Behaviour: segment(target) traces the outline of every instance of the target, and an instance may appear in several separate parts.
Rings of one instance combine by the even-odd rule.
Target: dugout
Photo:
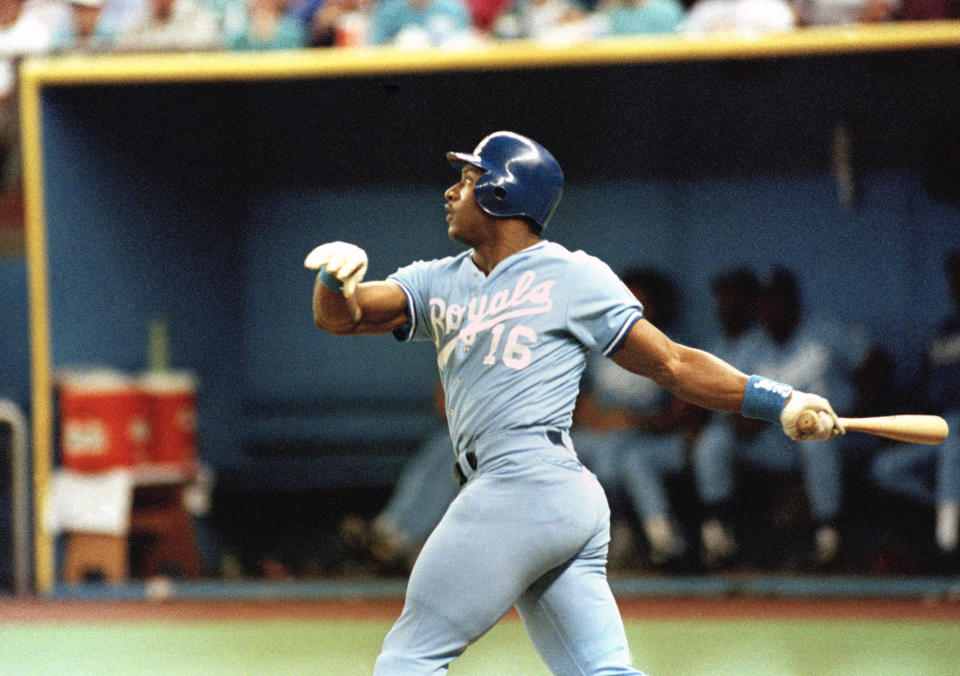
[[[584,248],[619,268],[641,263],[670,270],[686,294],[681,312],[685,341],[702,345],[716,329],[705,294],[711,277],[726,265],[783,263],[799,271],[807,300],[871,326],[911,370],[924,337],[949,306],[939,267],[945,248],[960,244],[960,180],[956,172],[960,131],[960,26],[933,22],[847,29],[825,28],[766,38],[657,38],[609,41],[567,48],[509,44],[467,53],[359,49],[266,54],[117,55],[29,60],[21,68],[31,355],[31,403],[38,505],[55,455],[53,379],[58,368],[97,363],[132,371],[145,368],[149,325],[161,317],[169,330],[172,364],[198,373],[200,450],[205,460],[237,486],[269,487],[279,493],[326,488],[385,487],[431,421],[428,406],[435,365],[429,346],[399,346],[387,338],[339,339],[316,332],[308,310],[312,277],[300,264],[314,244],[333,239],[357,241],[371,253],[370,277],[383,277],[402,263],[459,251],[443,232],[442,190],[454,180],[442,152],[469,149],[488,131],[509,127],[538,139],[562,161],[568,189],[546,235],[572,248]],[[44,590],[52,584],[52,551],[38,522],[37,585]],[[854,191],[840,189],[849,175]]]

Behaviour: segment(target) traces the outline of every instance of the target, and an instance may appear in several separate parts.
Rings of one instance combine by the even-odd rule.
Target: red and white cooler
[[[147,463],[170,466],[182,469],[190,469],[196,466],[197,458],[196,411],[197,378],[189,371],[157,371],[144,374],[139,381],[140,389],[145,398],[151,434],[147,448]]]
[[[135,379],[113,370],[89,370],[63,373],[59,378],[59,390],[61,463],[65,468],[81,472],[100,472],[120,468],[132,467],[144,459],[150,432],[147,416],[147,401]]]

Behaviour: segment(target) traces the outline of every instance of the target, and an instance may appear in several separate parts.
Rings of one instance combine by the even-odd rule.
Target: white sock
[[[737,549],[737,544],[732,534],[728,532],[727,528],[717,519],[711,519],[701,525],[701,537],[703,545],[706,550],[708,559],[724,558],[733,555]]]

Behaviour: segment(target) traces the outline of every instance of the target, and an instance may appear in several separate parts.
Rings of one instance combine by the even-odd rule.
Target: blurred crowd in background
[[[801,26],[908,20],[960,18],[960,3],[955,0],[1,0],[0,5],[0,54],[7,56],[68,51],[255,50],[391,44],[413,47],[468,47],[490,40],[529,39],[559,44],[619,35],[684,33],[697,34],[719,31],[769,32],[790,30]]]
[[[27,55],[79,52],[91,53],[220,50],[271,50],[391,44],[413,48],[468,49],[487,42],[523,39],[559,45],[624,35],[684,34],[693,36],[725,31],[753,34],[789,31],[798,27],[906,20],[960,19],[960,0],[0,0],[0,142],[7,157],[0,188],[16,179],[16,112],[14,102],[18,61]]]

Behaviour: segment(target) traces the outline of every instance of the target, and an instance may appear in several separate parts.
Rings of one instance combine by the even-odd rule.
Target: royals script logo
[[[490,331],[492,338],[490,349],[483,361],[486,366],[497,363],[498,352],[506,321],[519,317],[547,313],[553,308],[550,293],[556,281],[550,280],[535,284],[536,274],[532,271],[526,271],[521,275],[512,289],[502,289],[492,294],[472,297],[465,305],[450,303],[441,298],[431,298],[429,302],[429,317],[438,352],[438,365],[442,371],[459,342],[469,346],[473,345],[481,332]],[[537,336],[531,327],[518,324],[512,327],[505,340],[501,359],[508,367],[520,369],[529,364],[530,356],[529,344],[537,342]]]

